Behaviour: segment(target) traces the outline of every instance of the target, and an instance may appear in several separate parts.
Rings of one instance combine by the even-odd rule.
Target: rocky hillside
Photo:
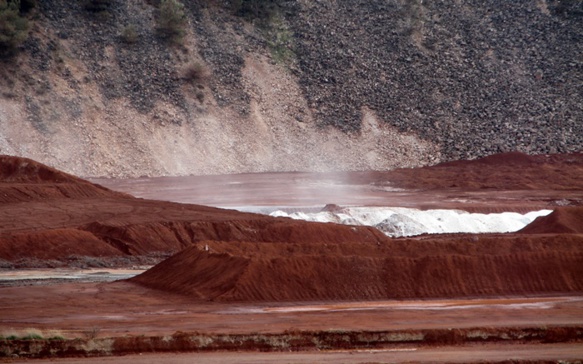
[[[268,13],[243,14],[234,10],[232,1],[184,1],[184,38],[171,43],[159,33],[159,2],[146,0],[114,1],[103,12],[89,11],[83,1],[41,0],[30,14],[32,29],[15,57],[2,60],[0,68],[0,153],[29,157],[80,176],[122,176],[204,174],[294,170],[361,170],[423,165],[460,158],[471,158],[508,150],[536,153],[580,151],[583,144],[583,19],[580,1],[533,0],[517,2],[496,0],[422,1],[385,0],[345,1],[278,0]]]

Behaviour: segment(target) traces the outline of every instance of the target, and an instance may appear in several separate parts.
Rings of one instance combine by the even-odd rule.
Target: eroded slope
[[[344,227],[273,218],[261,215],[194,205],[140,199],[106,189],[32,161],[15,157],[3,156],[0,161],[4,179],[0,180],[0,189],[3,193],[0,208],[0,258],[9,266],[15,263],[27,265],[27,261],[33,259],[33,265],[66,264],[71,258],[80,256],[104,259],[114,257],[130,257],[174,253],[199,241],[209,240],[232,241],[281,242],[315,241],[336,244],[346,241],[382,241],[387,238],[376,229],[362,227],[358,228]]]

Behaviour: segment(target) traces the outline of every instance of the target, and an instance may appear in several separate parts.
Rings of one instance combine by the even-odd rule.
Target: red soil
[[[109,190],[101,186],[89,182],[26,158],[0,155],[0,203],[4,204],[33,201],[59,199],[63,198],[74,199],[97,198],[107,197],[114,198],[122,198],[131,196]]]
[[[5,179],[0,182],[0,258],[13,263],[34,258],[34,264],[38,264],[38,260],[66,260],[72,256],[82,256],[102,258],[144,255],[155,253],[177,252],[197,242],[207,240],[230,241],[284,242],[315,242],[335,244],[351,241],[358,241],[376,243],[387,238],[375,228],[339,226],[304,222],[202,206],[140,199],[109,190],[26,159],[4,156],[0,160],[1,174]]]
[[[372,175],[365,174],[367,179],[372,178],[379,184],[389,184],[396,187],[420,189],[433,189],[452,188],[468,190],[486,189],[507,190],[583,190],[583,153],[548,155],[536,155],[532,156],[517,152],[489,156],[478,160],[448,162],[428,167],[409,169],[402,169],[385,172],[372,172]]]
[[[213,350],[265,350],[267,343],[278,345],[286,340],[285,350],[302,348],[303,343],[324,343],[327,348],[359,347],[345,338],[364,339],[367,350],[383,344],[380,333],[392,330],[388,336],[398,339],[416,332],[435,345],[471,351],[467,357],[457,351],[438,355],[442,361],[484,361],[484,357],[473,344],[461,344],[460,335],[476,340],[492,341],[494,330],[502,341],[491,344],[497,358],[509,358],[507,338],[518,338],[512,342],[522,347],[525,333],[534,337],[537,348],[546,353],[550,342],[567,341],[560,351],[546,357],[552,359],[575,357],[581,341],[583,274],[582,207],[560,208],[516,234],[473,235],[469,234],[427,235],[404,239],[389,239],[373,228],[318,224],[200,206],[138,199],[97,186],[26,159],[0,156],[0,264],[35,259],[36,263],[58,260],[68,265],[70,256],[87,256],[98,262],[159,252],[182,251],[131,281],[0,287],[0,327],[24,330],[33,327],[44,330],[62,330],[67,338],[86,337],[65,342],[3,341],[5,355],[23,345],[17,355],[34,356],[31,347],[54,354],[60,345],[80,356],[167,350],[198,350],[197,343],[227,342]],[[452,196],[446,207],[459,208],[458,199],[481,206],[496,211],[546,206],[553,203],[581,205],[583,173],[580,155],[530,157],[518,154],[510,154],[469,162],[456,162],[423,169],[349,175],[368,183],[425,189],[415,203],[437,194]],[[395,352],[376,353],[367,361],[395,361]],[[477,297],[497,297],[493,299],[418,300],[439,297]],[[530,189],[528,204],[520,201],[521,192],[509,193],[508,189]],[[417,357],[403,354],[399,361],[415,361]],[[533,298],[498,298],[502,295],[529,296]],[[162,356],[151,361],[174,360],[174,356]],[[313,355],[312,361],[324,361],[322,356]],[[217,362],[224,360],[226,354],[219,354]],[[393,299],[414,298],[410,302]],[[559,293],[567,297],[551,298]]]
[[[583,234],[583,206],[577,206],[579,207],[557,208],[549,215],[538,218],[520,231],[521,233],[536,234],[546,233],[549,234],[562,234],[566,233],[575,234]]]
[[[226,301],[370,300],[375,299],[510,295],[583,292],[583,240],[578,223],[581,209],[562,210],[524,229],[531,234],[423,236],[415,239],[390,239],[374,228],[312,223],[200,206],[139,199],[109,190],[28,160],[11,157],[0,157],[2,204],[0,208],[0,259],[13,262],[29,259],[66,261],[72,256],[108,258],[183,251],[132,281],[146,286],[187,295],[198,299]],[[391,176],[391,183],[441,188],[455,184],[467,188],[534,189],[583,190],[583,159],[580,155],[548,156],[527,156],[514,153],[468,162],[455,162],[422,169],[397,171],[374,175],[377,183],[384,182],[381,177]]]
[[[199,299],[223,301],[290,301],[457,297],[462,296],[535,294],[557,292],[583,292],[583,235],[558,236],[509,234],[493,236],[451,235],[402,240],[385,239],[373,244],[351,240],[339,245],[327,245],[315,237],[302,243],[272,244],[240,243],[236,245],[218,242],[206,242],[207,251],[198,246],[188,248],[132,280],[145,286],[193,296]],[[549,156],[530,156],[519,153],[509,153],[472,161],[453,162],[426,168],[394,171],[378,174],[398,186],[431,188],[462,187],[469,189],[495,188],[506,189],[583,189],[583,155]],[[581,219],[583,208],[563,208],[525,229],[524,233],[581,233]]]
[[[130,281],[169,292],[189,295],[197,299],[223,301],[301,301],[324,300],[373,300],[388,299],[516,295],[583,291],[583,235],[541,236],[482,236],[475,241],[469,235],[388,240],[380,244],[346,242],[338,245],[299,243],[247,243],[209,242],[188,248]]]

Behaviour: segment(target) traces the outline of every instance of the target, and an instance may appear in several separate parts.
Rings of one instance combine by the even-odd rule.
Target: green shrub
[[[20,340],[44,340],[44,339],[41,335],[33,333],[30,333],[20,338]]]
[[[184,79],[192,83],[201,83],[207,80],[209,73],[206,67],[202,64],[198,62],[193,62],[186,67],[184,71]]]
[[[21,0],[20,3],[20,12],[25,14],[29,12],[37,6],[37,0]]]
[[[121,38],[125,43],[132,44],[137,42],[138,40],[138,33],[136,27],[133,25],[129,25],[125,27],[124,28],[121,33]]]
[[[85,0],[85,4],[84,5],[85,9],[91,12],[102,12],[108,10],[112,4],[113,0]]]
[[[162,0],[160,3],[158,20],[157,25],[157,31],[162,38],[174,43],[180,43],[185,33],[186,19],[184,10],[184,6],[179,0]]]
[[[13,0],[9,1],[5,0],[0,0],[0,55],[8,55],[13,53],[21,43],[25,41],[28,35],[29,26],[27,19],[20,14],[20,0]]]
[[[49,341],[65,341],[65,338],[62,336],[53,336],[48,338]]]
[[[265,20],[270,18],[277,9],[278,4],[278,0],[230,0],[230,4],[231,8],[236,15],[242,16],[247,18],[254,19]]]
[[[273,60],[281,64],[288,64],[296,57],[293,47],[293,34],[285,25],[280,16],[276,15],[272,17],[272,18],[268,26],[263,27],[263,34],[267,42]]]

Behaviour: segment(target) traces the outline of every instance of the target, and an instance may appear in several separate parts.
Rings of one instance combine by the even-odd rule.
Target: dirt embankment
[[[564,208],[549,217],[556,225],[538,219],[530,228],[534,234],[420,236],[414,239],[390,239],[374,228],[314,223],[200,206],[139,199],[110,191],[28,160],[4,156],[0,161],[5,164],[1,186],[12,198],[0,206],[0,258],[5,266],[78,264],[79,257],[87,257],[85,264],[109,265],[121,259],[181,252],[131,281],[150,287],[188,295],[197,299],[226,301],[358,300],[556,293],[583,292],[583,238],[574,227],[581,226],[583,215],[580,208]],[[522,155],[506,155],[483,160],[447,165],[423,170],[431,181],[432,173],[451,174],[471,168],[474,172],[485,166],[494,169],[500,164],[499,176],[509,176],[505,181],[513,180],[512,174],[526,175],[521,170],[541,165]],[[580,168],[570,168],[565,173],[566,183],[580,175]],[[566,164],[573,156],[551,157]],[[511,165],[497,162],[495,158],[510,159]]]
[[[258,244],[242,242],[235,246],[217,241],[206,243],[204,250],[198,246],[187,249],[132,280],[145,286],[193,296],[199,299],[223,301],[282,301],[457,297],[464,296],[537,294],[555,292],[583,292],[583,238],[580,227],[583,223],[583,209],[579,207],[562,207],[547,217],[540,218],[518,234],[490,235],[460,235],[424,236],[414,239],[385,240],[376,244],[359,241],[347,241],[340,245],[310,244]],[[377,181],[420,188],[447,188],[456,180],[455,188],[476,189],[582,189],[583,154],[555,156],[530,156],[520,153],[507,153],[473,161],[453,162],[431,167],[382,173]]]
[[[520,233],[531,234],[583,234],[583,206],[578,207],[564,208],[557,208],[549,215],[537,218],[535,221],[519,231]]]
[[[107,259],[118,257],[130,257],[172,253],[204,240],[267,242],[315,242],[337,244],[347,241],[367,241],[374,244],[387,238],[375,229],[363,227],[356,228],[336,226],[273,218],[267,216],[193,205],[139,199],[109,190],[26,159],[6,156],[0,159],[3,180],[0,180],[1,201],[0,210],[0,259],[4,260],[3,265],[65,265],[79,257],[100,258],[107,264]],[[92,259],[90,264],[101,264]]]
[[[112,191],[100,186],[29,159],[0,155],[0,203],[5,204],[60,199],[114,198],[128,198],[131,196]]]
[[[0,208],[0,260],[4,266],[34,264],[59,265],[131,263],[130,259],[148,254],[181,251],[133,280],[104,284],[25,287],[6,287],[3,306],[8,314],[0,320],[8,326],[28,327],[32,323],[42,329],[61,328],[69,333],[101,325],[111,334],[75,339],[0,339],[0,355],[29,357],[122,355],[128,353],[180,351],[374,349],[490,343],[504,350],[504,343],[566,343],[575,346],[583,341],[578,296],[573,304],[563,301],[549,307],[540,302],[540,295],[580,295],[583,291],[583,210],[579,207],[562,207],[516,234],[476,235],[469,234],[427,235],[404,239],[390,239],[373,228],[312,223],[200,206],[139,199],[108,190],[26,159],[0,156],[0,188],[5,192]],[[511,154],[478,161],[454,163],[418,171],[427,188],[439,182],[439,175],[449,178],[445,186],[466,170],[478,186],[489,184],[477,172],[488,168],[500,178],[492,193],[507,188],[545,189],[552,180],[558,180],[552,189],[580,188],[581,170],[570,156],[541,157],[544,163],[531,163],[530,157]],[[481,297],[497,297],[494,302],[473,301],[473,309],[458,303],[418,308],[418,302],[400,309],[359,305],[367,300],[422,299],[441,297]],[[511,300],[498,308],[499,295],[538,297],[524,302]],[[534,185],[537,167],[554,171]],[[354,300],[342,309],[329,301]],[[313,300],[322,303],[311,315]],[[415,169],[395,172],[412,175]],[[287,312],[294,305],[300,313]],[[288,302],[278,306],[266,302]],[[375,183],[386,183],[380,176]],[[454,187],[452,194],[464,190]],[[135,302],[134,309],[125,303]],[[521,181],[518,187],[510,181]]]
[[[298,243],[245,243],[211,242],[188,248],[131,280],[145,286],[204,300],[229,301],[302,301],[331,300],[363,300],[520,295],[583,292],[583,235],[547,236],[474,236],[466,235],[385,241],[381,244],[347,242],[337,245]]]
[[[291,331],[275,334],[234,334],[212,335],[194,332],[179,332],[166,336],[133,336],[95,339],[55,340],[18,340],[0,342],[0,357],[14,355],[27,358],[58,357],[88,357],[135,354],[139,353],[238,351],[255,351],[268,352],[291,351],[354,350],[404,349],[412,347],[429,347],[453,345],[465,345],[489,343],[504,344],[518,344],[577,343],[583,341],[583,326],[564,326],[538,328],[515,328],[511,327],[489,328],[438,329],[389,331]]]
[[[373,180],[378,184],[410,189],[449,189],[461,191],[474,190],[492,190],[493,194],[501,190],[583,190],[583,153],[540,155],[529,155],[518,152],[512,152],[492,155],[476,160],[463,160],[443,163],[432,166],[417,168],[399,169],[391,171],[363,173],[364,178]]]

